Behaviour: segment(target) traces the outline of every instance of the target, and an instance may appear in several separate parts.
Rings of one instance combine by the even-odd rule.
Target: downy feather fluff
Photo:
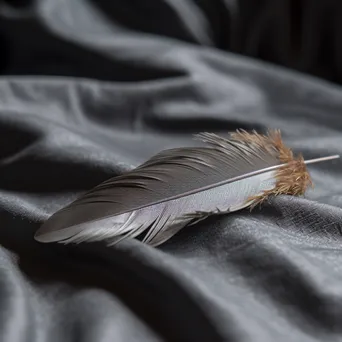
[[[120,176],[105,181],[50,217],[36,233],[35,238],[41,242],[75,243],[105,240],[110,246],[123,239],[141,237],[144,242],[153,246],[160,245],[173,236],[184,227],[204,219],[210,215],[227,213],[260,203],[269,196],[281,194],[302,195],[311,181],[304,160],[301,156],[295,158],[291,150],[284,146],[279,131],[270,131],[266,136],[253,132],[238,131],[225,138],[209,133],[203,133],[196,136],[208,145],[204,147],[180,148],[163,151],[132,171]]]

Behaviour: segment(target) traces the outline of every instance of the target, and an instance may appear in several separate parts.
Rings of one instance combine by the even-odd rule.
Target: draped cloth
[[[342,202],[341,161],[310,165],[309,170],[316,186],[302,198],[281,196],[250,212],[246,210],[208,219],[184,229],[164,245],[154,249],[136,240],[128,240],[108,249],[103,243],[73,245],[41,244],[34,240],[34,233],[45,219],[84,192],[103,181],[132,169],[163,149],[192,145],[192,134],[204,131],[222,134],[238,128],[262,130],[279,128],[287,145],[309,158],[342,153],[342,100],[341,91],[342,65],[340,5],[337,1],[149,0],[63,0],[12,1],[0,1],[0,341],[9,342],[206,341],[281,342],[341,341],[342,337]]]

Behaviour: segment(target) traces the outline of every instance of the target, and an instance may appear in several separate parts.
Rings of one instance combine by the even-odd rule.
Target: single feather
[[[270,131],[266,136],[253,132],[238,131],[225,138],[209,133],[201,133],[196,137],[207,143],[207,147],[180,148],[163,151],[132,171],[120,176],[105,181],[50,217],[36,233],[35,239],[41,242],[79,243],[104,240],[110,245],[117,243],[123,239],[141,237],[144,242],[153,246],[157,246],[165,242],[186,226],[204,219],[211,215],[228,213],[261,203],[271,195],[287,194],[292,195],[303,195],[307,187],[312,183],[302,156],[294,157],[292,151],[283,144],[280,131]],[[339,156],[325,158],[332,159]]]

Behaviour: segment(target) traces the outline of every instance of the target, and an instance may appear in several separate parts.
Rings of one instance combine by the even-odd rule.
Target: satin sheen
[[[85,191],[111,177],[132,169],[162,149],[193,145],[192,134],[205,131],[221,134],[237,128],[262,130],[279,127],[287,144],[308,159],[333,154],[342,154],[341,33],[339,17],[341,6],[333,3],[299,1],[290,9],[290,1],[263,1],[256,5],[246,1],[203,0],[154,0],[0,1],[0,342],[107,342],[156,341],[333,342],[342,340],[342,203],[341,160],[308,166],[316,187],[303,198],[280,197],[251,212],[247,210],[208,219],[183,230],[164,245],[154,249],[135,240],[124,242],[114,248],[106,248],[101,243],[70,246],[37,243],[32,237],[44,219]]]

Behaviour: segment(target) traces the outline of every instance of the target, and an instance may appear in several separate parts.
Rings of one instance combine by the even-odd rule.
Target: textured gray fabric
[[[342,341],[342,249],[341,244],[342,204],[341,161],[330,162],[309,166],[316,187],[303,198],[279,197],[259,209],[209,219],[182,231],[163,246],[154,249],[134,240],[109,249],[100,244],[69,246],[39,244],[33,240],[34,233],[46,218],[78,195],[110,177],[131,169],[163,149],[191,144],[192,134],[205,130],[220,134],[238,128],[263,130],[267,128],[281,128],[286,143],[307,158],[342,153],[341,76],[339,6],[336,2],[298,1],[294,17],[281,1],[157,0],[146,1],[120,0],[110,1],[72,0],[11,1],[0,2],[0,224],[0,341],[9,342],[104,341],[244,341],[248,342],[285,341]],[[236,52],[267,60],[324,77],[320,79],[235,54]],[[280,25],[291,18],[291,27]]]

